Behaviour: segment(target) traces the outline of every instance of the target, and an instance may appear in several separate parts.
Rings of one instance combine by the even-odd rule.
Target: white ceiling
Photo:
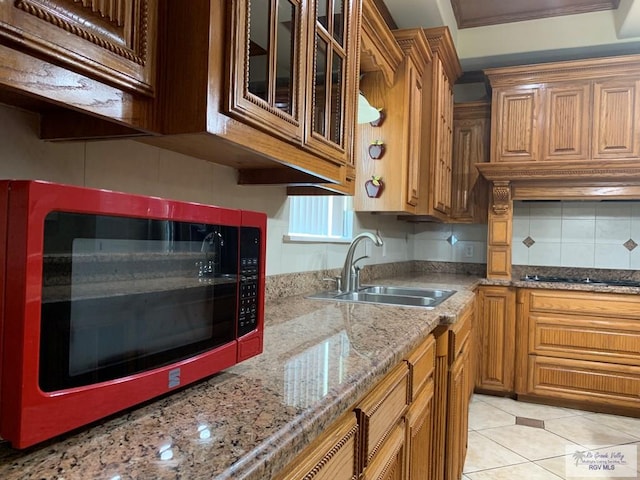
[[[489,67],[624,54],[640,53],[640,0],[621,0],[618,10],[609,10],[473,28],[458,29],[451,5],[450,0],[384,0],[399,28],[428,27],[447,25],[451,31],[462,66],[465,71],[477,70]]]

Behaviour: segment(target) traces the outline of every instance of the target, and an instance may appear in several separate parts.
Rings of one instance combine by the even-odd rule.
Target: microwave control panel
[[[258,325],[258,318],[259,286],[260,244],[260,234],[259,229],[251,227],[241,227],[240,256],[240,284],[238,325],[237,326],[238,338],[256,329]]]

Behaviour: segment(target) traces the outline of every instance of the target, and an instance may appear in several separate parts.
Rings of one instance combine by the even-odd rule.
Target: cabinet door
[[[453,220],[462,222],[479,223],[486,221],[487,197],[488,193],[486,181],[480,176],[474,164],[488,162],[489,136],[489,110],[488,105],[469,104],[471,108],[484,106],[485,116],[478,118],[454,118],[452,165],[452,199],[451,216]],[[455,115],[466,107],[464,103],[454,106]]]
[[[308,7],[307,2],[302,0],[258,0],[240,1],[232,1],[230,20],[231,31],[228,58],[231,80],[227,90],[227,113],[231,116],[275,136],[300,144],[302,140],[302,133],[304,114],[301,92],[304,72],[301,59],[305,49],[305,38],[302,33],[306,27],[305,13]]]
[[[404,469],[404,462],[405,436],[404,421],[401,421],[393,430],[390,434],[389,437],[382,447],[376,454],[369,467],[364,470],[362,477],[363,480],[405,480]]]
[[[539,159],[539,130],[537,122],[541,105],[539,88],[506,88],[494,90],[492,103],[495,107],[496,111],[493,117],[491,128],[493,141],[491,151],[491,162],[534,161]]]
[[[594,86],[593,135],[592,157],[597,159],[640,158],[640,80],[631,77],[632,79],[595,81]]]
[[[545,92],[545,133],[543,137],[542,160],[585,160],[589,158],[590,118],[590,99],[591,87],[590,83],[577,84],[551,83],[546,85]]]
[[[95,77],[112,85],[148,95],[153,95],[155,83],[155,53],[157,30],[157,0],[17,0],[0,2],[0,40],[15,42],[16,48],[91,77]]]
[[[433,420],[434,404],[434,384],[431,380],[418,395],[416,399],[410,407],[406,416],[406,480],[425,480],[429,478],[431,466]]]
[[[306,101],[307,108],[304,141],[306,147],[321,155],[347,163],[352,160],[355,101],[357,96],[357,74],[355,62],[359,40],[359,16],[361,2],[353,0],[310,0],[308,31]]]
[[[516,342],[515,322],[515,292],[511,289],[504,287],[480,287],[477,292],[478,309],[476,334],[478,350],[476,381],[476,387],[483,390],[508,393],[514,391],[515,346]]]
[[[422,77],[410,61],[408,73],[409,79],[409,100],[406,106],[408,109],[408,127],[409,131],[408,146],[408,163],[406,185],[406,203],[415,207],[418,203],[420,183],[420,149],[422,110]]]
[[[441,62],[437,61],[434,66],[435,80],[435,89],[437,114],[436,121],[436,140],[437,144],[436,155],[434,196],[434,209],[444,214],[449,214],[451,210],[451,186],[452,164],[453,118],[453,96],[452,89]]]
[[[446,447],[445,480],[459,480],[462,476],[467,447],[468,429],[469,389],[469,358],[471,342],[467,340],[459,356],[451,367],[449,375],[447,428]]]
[[[356,464],[356,442],[358,430],[355,417],[352,413],[326,430],[320,439],[312,444],[300,455],[301,461],[297,461],[284,471],[275,477],[278,480],[299,480],[303,479],[324,480],[353,480],[357,479]]]
[[[408,372],[407,364],[403,362],[396,367],[357,405],[355,411],[362,434],[361,453],[364,468],[368,467],[376,456],[378,451],[388,438],[405,412],[409,401]]]

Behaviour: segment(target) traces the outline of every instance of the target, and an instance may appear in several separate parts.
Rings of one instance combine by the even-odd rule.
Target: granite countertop
[[[265,344],[263,353],[206,380],[74,432],[23,451],[12,450],[7,444],[0,444],[0,479],[103,479],[107,480],[201,478],[267,479],[285,466],[312,440],[349,408],[439,324],[455,322],[458,313],[474,299],[473,290],[480,278],[451,274],[416,274],[411,276],[382,279],[370,283],[454,289],[458,292],[433,310],[306,299],[300,295],[267,303],[265,311]]]
[[[508,280],[486,279],[480,279],[480,285],[495,286],[509,286],[518,288],[541,289],[563,290],[582,291],[605,293],[630,294],[640,294],[640,287],[619,286],[607,285],[596,283],[555,282],[516,280]]]

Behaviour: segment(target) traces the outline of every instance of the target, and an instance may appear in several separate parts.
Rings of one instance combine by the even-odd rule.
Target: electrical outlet
[[[381,248],[382,248],[382,257],[386,257],[386,254],[387,242],[384,242]]]
[[[466,245],[464,248],[464,256],[468,258],[473,257],[474,253],[474,246],[472,245]]]

